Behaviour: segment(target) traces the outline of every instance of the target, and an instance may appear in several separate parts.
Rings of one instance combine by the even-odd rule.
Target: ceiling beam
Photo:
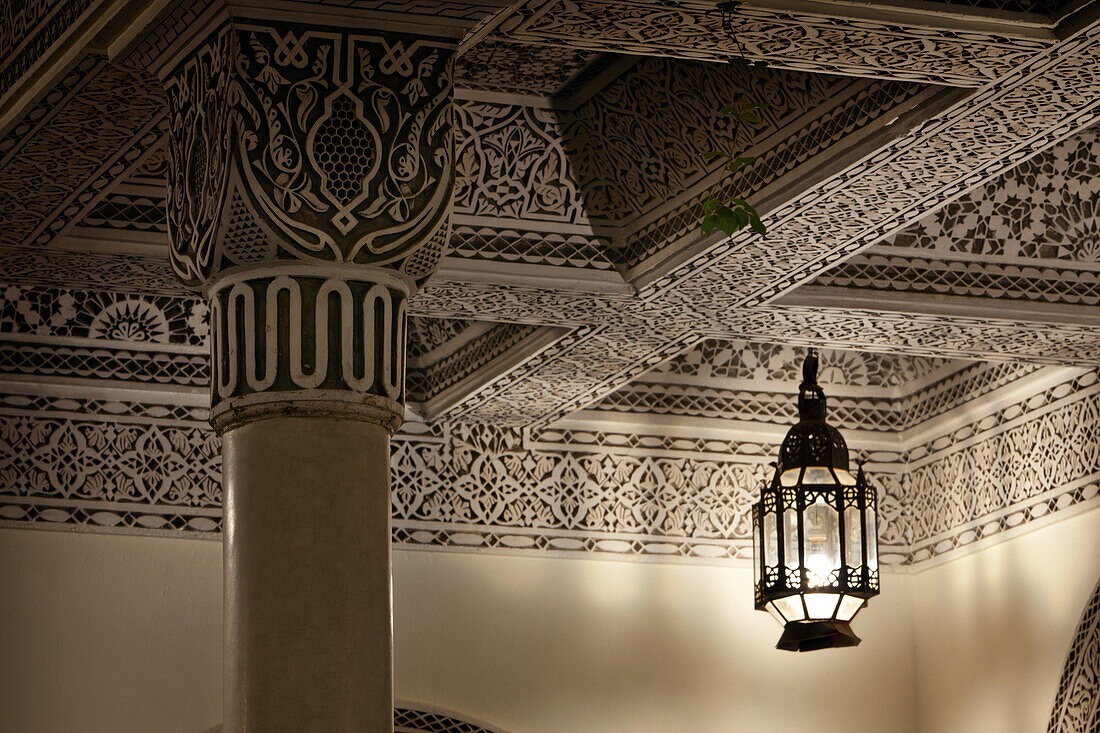
[[[976,88],[996,79],[1057,41],[1051,19],[1041,14],[998,12],[933,3],[859,5],[854,3],[781,0],[745,3],[733,14],[734,41],[711,1],[662,2],[658,0],[597,0],[581,3],[558,0],[527,0],[519,10],[510,14],[489,37],[533,44],[557,45],[590,50],[720,62],[736,55],[766,62],[771,66],[793,70]]]

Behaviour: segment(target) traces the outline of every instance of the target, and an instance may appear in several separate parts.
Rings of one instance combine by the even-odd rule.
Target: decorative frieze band
[[[298,402],[297,410],[319,409],[359,414],[365,410],[394,413],[386,421],[392,430],[400,423],[405,385],[405,334],[410,281],[380,268],[328,267],[299,266],[243,270],[219,279],[210,290],[213,343],[212,372],[212,412],[215,424],[223,429],[237,419],[270,409],[288,410],[287,402]]]
[[[539,430],[472,425],[411,423],[393,439],[391,458],[393,538],[409,546],[611,553],[622,556],[722,559],[746,558],[750,550],[749,508],[768,473],[782,429],[760,426],[760,439],[655,426],[645,434],[573,419],[567,424]],[[1100,506],[1100,375],[1092,370],[1067,379],[1056,370],[1045,370],[1049,386],[1034,393],[1035,376],[987,410],[972,401],[960,420],[922,429],[912,445],[860,444],[864,436],[849,435],[878,490],[882,509],[881,542],[886,563],[909,564],[930,561],[966,546],[1005,537],[1018,528]],[[202,408],[132,401],[106,394],[97,400],[10,393],[0,396],[0,521],[107,531],[203,534],[220,530],[221,502],[219,443]]]

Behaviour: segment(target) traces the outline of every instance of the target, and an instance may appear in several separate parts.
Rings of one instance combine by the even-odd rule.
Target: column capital
[[[167,200],[171,266],[182,282],[203,287],[212,302],[212,421],[221,432],[252,420],[278,416],[320,416],[365,420],[382,425],[392,434],[403,418],[406,300],[439,262],[446,245],[454,180],[452,90],[453,40],[415,36],[390,28],[334,27],[249,15],[227,6],[203,16],[189,42],[160,67],[169,109],[169,184]]]
[[[172,268],[184,283],[207,286],[229,268],[290,260],[385,267],[419,280],[429,275],[443,252],[454,180],[451,70],[454,41],[417,37],[393,31],[328,28],[292,22],[226,17],[164,75],[170,118],[168,218]]]

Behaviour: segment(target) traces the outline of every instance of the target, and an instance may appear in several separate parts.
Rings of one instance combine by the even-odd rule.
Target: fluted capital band
[[[412,285],[408,280],[381,268],[290,265],[232,271],[209,287],[212,325],[212,421],[220,431],[249,420],[288,415],[322,415],[371,420],[394,430],[400,423],[404,396],[406,301]]]

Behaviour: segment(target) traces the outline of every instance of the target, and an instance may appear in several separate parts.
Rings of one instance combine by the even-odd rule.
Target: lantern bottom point
[[[861,640],[852,630],[848,621],[828,620],[806,621],[788,622],[776,649],[803,652],[829,648],[850,647],[857,646]]]

